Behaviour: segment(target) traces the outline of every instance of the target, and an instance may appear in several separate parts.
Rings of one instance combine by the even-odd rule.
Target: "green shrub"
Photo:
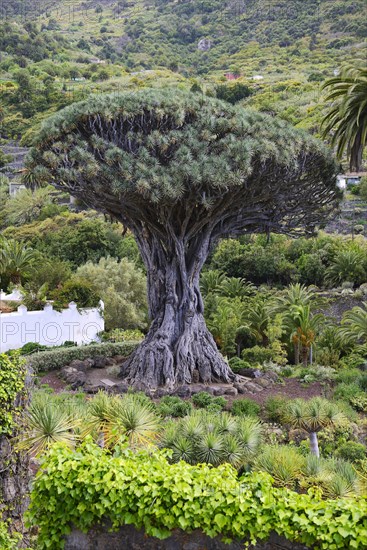
[[[238,357],[233,357],[228,361],[229,365],[234,373],[238,373],[240,369],[247,368],[252,368],[252,365],[248,362]]]
[[[98,356],[112,357],[116,355],[129,356],[137,346],[137,342],[124,342],[122,343],[113,343],[93,344],[86,346],[69,347],[62,349],[56,349],[35,354],[27,358],[27,364],[31,366],[36,372],[41,372],[59,369],[76,359],[83,360],[87,358],[92,358]]]
[[[348,401],[356,395],[361,392],[359,385],[356,383],[346,384],[348,383],[342,383],[337,385],[334,391],[334,398],[337,399]]]
[[[58,289],[51,294],[54,301],[54,309],[60,309],[67,308],[70,302],[75,302],[79,308],[90,307],[97,307],[100,299],[93,285],[87,280],[80,278],[74,278],[69,280]]]
[[[192,397],[192,400],[195,405],[200,408],[208,409],[208,407],[212,407],[211,412],[216,412],[218,409],[221,410],[226,406],[227,402],[224,397],[214,397],[210,394],[204,391],[199,392]],[[214,405],[214,409],[212,406]]]
[[[279,396],[274,396],[268,398],[265,403],[265,413],[267,420],[271,422],[280,423],[284,415],[287,402],[286,398]]]
[[[349,399],[350,404],[351,404],[354,409],[360,412],[367,412],[367,394],[365,393],[359,392],[359,393]]]
[[[126,329],[126,330],[117,328],[110,331],[107,331],[100,334],[102,341],[107,342],[115,342],[134,341],[138,342],[144,340],[144,334],[139,330]]]
[[[27,355],[36,352],[47,351],[45,350],[50,349],[47,346],[36,343],[30,342],[21,347],[20,350],[21,355]]]
[[[358,383],[362,390],[366,391],[367,393],[367,373],[363,373],[365,374],[362,374],[358,381]]]
[[[359,379],[361,375],[361,371],[356,368],[351,368],[353,369],[343,369],[338,372],[335,378],[335,380],[338,384],[342,383],[347,384],[359,383]]]
[[[192,407],[191,403],[183,400],[178,397],[172,396],[166,396],[161,399],[157,409],[160,414],[165,417],[170,416],[177,418],[180,417],[184,417],[192,412]]]
[[[262,364],[269,361],[272,361],[274,356],[274,352],[272,348],[267,348],[257,345],[250,348],[244,349],[242,352],[242,358],[247,362],[251,364]]]
[[[264,473],[245,474],[239,479],[236,471],[228,463],[216,468],[203,464],[193,466],[185,463],[169,464],[164,453],[119,451],[112,454],[96,445],[86,441],[76,452],[61,445],[55,446],[47,456],[34,481],[28,519],[39,528],[39,549],[51,548],[55,550],[62,548],[64,535],[70,531],[70,525],[85,531],[105,520],[110,522],[114,531],[124,524],[132,524],[139,528],[144,527],[148,535],[163,538],[168,537],[173,529],[179,528],[187,532],[199,529],[211,537],[221,536],[227,539],[256,541],[268,539],[271,532],[281,534],[291,541],[326,550],[362,549],[367,547],[367,502],[365,497],[322,501],[316,492],[301,495],[289,490],[273,487],[271,477]]]
[[[349,461],[354,462],[362,460],[366,458],[366,448],[363,444],[356,442],[352,441],[348,441],[339,447],[336,452],[337,456],[345,460]]]
[[[233,402],[231,410],[232,414],[239,416],[258,416],[260,412],[260,406],[254,401],[245,397],[244,399],[240,399]]]

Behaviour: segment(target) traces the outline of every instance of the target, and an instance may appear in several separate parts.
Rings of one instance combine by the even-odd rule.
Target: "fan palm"
[[[335,424],[343,418],[343,414],[336,405],[322,398],[314,398],[308,401],[304,401],[299,399],[287,402],[283,416],[283,421],[292,428],[297,429],[301,429],[307,432],[309,436],[311,453],[319,458],[319,450],[317,433],[325,427]]]
[[[328,89],[329,93],[325,100],[332,102],[329,112],[324,118],[322,124],[324,128],[323,133],[325,138],[333,131],[331,143],[337,147],[337,154],[340,159],[346,151],[349,158],[350,170],[354,170],[359,171],[362,164],[362,156],[363,150],[366,144],[367,132],[367,70],[364,62],[360,67],[349,66],[344,68],[339,75],[326,81],[323,86],[323,89]]]
[[[31,248],[26,247],[23,243],[12,240],[4,240],[0,245],[0,274],[5,274],[9,277],[11,282],[16,285],[21,284],[21,278],[27,275],[28,271],[36,262],[39,258],[39,254]]]

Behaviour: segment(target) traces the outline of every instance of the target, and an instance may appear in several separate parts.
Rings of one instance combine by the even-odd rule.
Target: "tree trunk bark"
[[[308,363],[308,355],[309,351],[307,347],[305,346],[303,346],[302,349],[302,358],[303,366],[306,367],[307,367]]]
[[[168,252],[170,247],[160,246],[157,242],[147,250],[147,242],[137,238],[138,244],[147,267],[148,277],[148,293],[149,313],[153,320],[149,331],[145,339],[138,347],[123,367],[121,375],[131,384],[139,387],[154,388],[161,386],[172,388],[178,385],[199,382],[206,384],[217,382],[232,382],[235,376],[219,352],[212,336],[206,326],[203,314],[203,302],[199,287],[200,270],[207,256],[206,249],[202,245],[194,250],[184,246],[183,242],[177,242],[173,254]]]
[[[311,453],[318,457],[320,456],[319,454],[319,450],[317,434],[316,432],[310,432],[309,435],[310,445],[310,449]]]

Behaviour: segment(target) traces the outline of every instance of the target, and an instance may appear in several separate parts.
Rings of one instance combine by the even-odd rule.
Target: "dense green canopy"
[[[89,100],[75,104],[56,114],[45,123],[38,139],[37,148],[31,153],[31,163],[41,177],[83,199],[90,205],[116,215],[118,219],[144,217],[153,207],[155,221],[165,223],[167,209],[180,205],[186,212],[191,208],[199,209],[201,222],[206,215],[223,217],[218,212],[226,212],[225,218],[221,219],[222,233],[249,230],[288,231],[300,226],[308,227],[318,223],[334,204],[336,166],[324,146],[305,133],[292,128],[285,122],[266,115],[234,107],[216,100],[176,90],[157,91],[149,90],[132,93],[92,96]],[[163,220],[159,219],[158,212],[162,212]]]
[[[174,90],[148,90],[135,93],[95,97],[67,108],[50,119],[43,127],[36,148],[31,152],[30,168],[37,176],[83,200],[87,204],[115,217],[133,232],[147,268],[149,312],[153,322],[146,338],[126,364],[123,374],[132,382],[154,387],[198,380],[205,383],[233,380],[234,375],[218,352],[214,340],[205,325],[199,282],[200,272],[212,245],[219,237],[247,232],[288,232],[310,231],[333,211],[337,202],[336,165],[324,146],[309,136],[272,117],[241,109],[200,95]]]

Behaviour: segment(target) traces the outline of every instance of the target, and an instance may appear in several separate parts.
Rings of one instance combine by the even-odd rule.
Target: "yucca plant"
[[[143,446],[148,446],[156,442],[160,428],[160,422],[158,417],[152,409],[151,405],[143,402],[140,398],[131,394],[124,397],[125,398],[115,400],[112,407],[108,410],[107,417],[111,432],[115,440],[119,438],[120,434],[126,436],[132,448]]]
[[[273,477],[275,485],[279,487],[286,487],[291,489],[295,489],[298,482],[300,481],[305,460],[303,456],[294,448],[287,446],[266,446],[261,453],[255,460],[254,469],[257,471],[264,471],[268,473]]]
[[[181,459],[193,464],[200,462],[204,462],[217,465],[226,461],[238,468],[249,462],[255,454],[260,444],[262,430],[260,422],[250,418],[236,419],[227,413],[211,414],[206,411],[195,411],[189,416],[176,422],[168,423],[160,439],[160,447],[172,449],[172,460],[175,462]]]
[[[59,442],[65,443],[70,446],[73,446],[78,438],[76,432],[80,422],[74,417],[63,410],[62,406],[57,406],[54,401],[46,396],[31,403],[23,418],[24,426],[24,434],[18,437],[17,446],[18,450],[27,450],[32,454],[39,456],[50,448],[54,443]]]
[[[345,417],[338,406],[322,398],[314,398],[308,401],[304,401],[300,399],[289,401],[283,414],[283,422],[292,428],[297,429],[301,429],[307,432],[309,436],[311,453],[319,458],[319,451],[317,434],[321,429],[334,424]]]

